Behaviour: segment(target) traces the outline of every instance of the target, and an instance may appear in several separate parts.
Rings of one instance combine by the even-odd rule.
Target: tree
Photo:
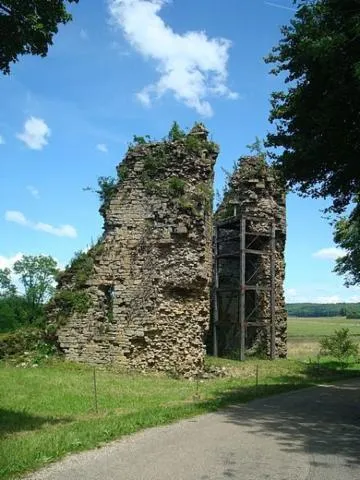
[[[11,272],[9,268],[4,268],[6,269],[0,269],[0,297],[5,297],[14,296],[16,293],[16,288],[11,279]]]
[[[10,74],[10,64],[17,61],[19,55],[28,54],[39,55],[43,57],[47,55],[49,46],[53,44],[53,37],[58,31],[58,24],[65,24],[72,19],[71,15],[66,10],[65,2],[72,3],[77,3],[79,0],[0,0],[0,70],[5,74]]]
[[[29,310],[29,321],[33,323],[42,312],[42,305],[53,293],[55,288],[54,285],[55,280],[58,273],[57,262],[50,256],[36,256],[26,255],[21,259],[14,263],[14,272],[19,275],[25,291],[25,298],[26,298]]]
[[[17,289],[11,279],[11,271],[8,267],[4,269],[0,269],[0,332],[5,332],[13,330],[26,323],[28,315],[27,316],[28,311],[26,302],[24,298],[17,294]]]
[[[270,120],[275,126],[276,130],[267,136],[267,146],[278,150],[272,151],[272,156],[284,175],[289,187],[301,194],[324,198],[332,197],[333,201],[330,211],[340,214],[360,191],[360,0],[295,0],[298,10],[289,25],[282,28],[282,39],[265,61],[274,64],[272,73],[276,75],[286,74],[287,91],[274,92],[271,97],[271,107]]]
[[[3,295],[5,296],[0,296],[0,333],[12,331],[28,323],[29,314],[28,307],[26,300],[23,296],[19,295],[11,295],[7,296]]]
[[[335,226],[334,236],[334,240],[341,248],[345,250],[345,255],[337,259],[334,271],[340,275],[345,275],[345,285],[348,286],[358,284],[360,283],[360,204],[359,202],[348,217],[344,217],[337,222]]]
[[[334,334],[330,336],[324,338],[320,340],[320,345],[321,347],[320,354],[323,355],[336,357],[335,358],[340,361],[345,361],[350,357],[358,355],[358,347],[357,343],[353,340],[350,334],[349,329],[343,328],[339,330],[335,330]]]

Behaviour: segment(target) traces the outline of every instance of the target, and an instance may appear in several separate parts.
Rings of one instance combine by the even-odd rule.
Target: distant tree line
[[[349,319],[360,319],[360,303],[348,303],[326,304],[304,303],[293,303],[286,305],[287,311],[289,316],[304,317],[330,317],[341,316],[345,317]]]

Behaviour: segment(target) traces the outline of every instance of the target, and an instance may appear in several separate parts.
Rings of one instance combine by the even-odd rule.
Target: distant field
[[[360,342],[360,320],[349,320],[344,317],[288,317],[288,350],[289,358],[296,358],[301,359],[313,356],[319,354],[319,340],[323,337],[333,334],[335,330],[342,328],[348,328],[351,334]]]
[[[349,320],[344,317],[324,317],[312,318],[288,317],[288,330],[289,338],[294,338],[305,337],[309,338],[320,337],[332,334],[336,330],[340,328],[348,328],[352,335],[360,335],[360,320]]]

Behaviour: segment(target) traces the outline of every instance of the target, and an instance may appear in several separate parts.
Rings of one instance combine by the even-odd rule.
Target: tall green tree
[[[272,73],[276,75],[285,75],[286,90],[274,92],[271,97],[271,108],[270,121],[275,125],[275,131],[267,136],[267,146],[274,148],[272,155],[285,177],[289,186],[301,194],[324,198],[332,197],[333,201],[331,211],[341,213],[360,191],[360,0],[294,0],[297,10],[290,24],[282,28],[282,39],[265,61],[274,65]]]
[[[34,322],[42,312],[43,303],[53,294],[55,287],[55,281],[59,271],[58,270],[56,261],[50,256],[45,256],[41,255],[37,256],[26,255],[21,259],[14,263],[14,272],[18,275],[23,286],[29,311],[29,321]]]
[[[66,11],[66,3],[77,3],[79,0],[0,0],[0,70],[5,74],[10,73],[10,64],[17,61],[19,55],[29,54],[38,55],[44,57],[47,55],[49,46],[53,44],[53,37],[58,31],[58,24],[65,24],[72,19],[71,15]]]
[[[14,296],[16,293],[16,288],[14,284],[11,279],[11,270],[8,268],[3,268],[5,269],[0,269],[0,297],[5,297]]]
[[[345,276],[345,285],[348,286],[355,285],[360,283],[360,206],[359,202],[350,215],[339,220],[335,225],[334,240],[339,246],[345,250],[346,254],[336,260],[335,272]]]
[[[11,271],[9,268],[0,269],[0,332],[5,332],[14,330],[27,322],[28,316],[28,309],[26,299],[18,294],[16,287],[11,278]]]

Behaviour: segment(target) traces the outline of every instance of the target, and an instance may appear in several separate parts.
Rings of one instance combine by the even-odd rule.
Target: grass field
[[[328,361],[310,364],[294,360],[278,360],[271,362],[264,360],[250,360],[245,362],[208,358],[207,364],[225,367],[228,377],[200,381],[178,380],[163,376],[145,375],[126,375],[115,371],[96,369],[98,413],[96,411],[93,384],[93,369],[87,366],[52,360],[36,367],[20,368],[6,362],[0,362],[0,478],[10,478],[40,467],[71,452],[92,448],[119,437],[147,427],[169,423],[178,419],[214,410],[232,402],[245,402],[258,396],[268,395],[353,375],[360,375],[360,364],[352,364],[344,371]],[[291,356],[302,358],[306,342],[314,342],[325,333],[332,333],[335,328],[345,325],[341,320],[331,319],[332,325],[321,319],[290,319],[289,326]],[[298,356],[293,353],[296,344],[300,348]],[[256,376],[257,368],[259,381],[256,387]],[[355,322],[353,333],[357,334]]]
[[[348,328],[354,339],[360,343],[360,320],[349,320],[343,317],[332,317],[316,318],[306,317],[302,318],[298,317],[289,317],[288,322],[288,350],[289,358],[298,359],[302,359],[315,356],[319,353],[319,341],[322,337],[333,334],[335,330],[342,328]]]

